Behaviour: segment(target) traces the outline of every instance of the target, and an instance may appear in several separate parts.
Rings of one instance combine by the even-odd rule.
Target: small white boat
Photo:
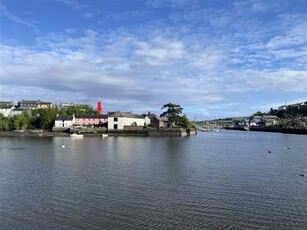
[[[107,138],[108,136],[108,134],[102,134],[102,138]]]
[[[74,134],[70,134],[70,137],[75,138],[82,138],[85,136],[82,134],[72,133]]]

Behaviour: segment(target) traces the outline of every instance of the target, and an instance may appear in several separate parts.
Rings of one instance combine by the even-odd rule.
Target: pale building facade
[[[11,111],[16,107],[12,106],[0,106],[0,113],[3,114],[4,117],[8,117],[11,116]]]
[[[115,129],[116,130],[123,130],[125,126],[144,126],[145,124],[145,119],[143,116],[125,112],[117,112],[113,113],[110,113],[108,116],[108,129],[111,130]]]
[[[54,106],[52,102],[46,102],[39,100],[22,100],[18,102],[18,108],[27,109],[42,109],[53,108]]]
[[[92,114],[90,115],[85,114],[81,115],[76,115],[76,119],[75,124],[77,126],[106,126],[106,124],[108,121],[108,115],[100,114]]]
[[[75,117],[74,115],[70,116],[71,115],[68,115],[64,116],[57,116],[55,120],[55,124],[54,127],[59,128],[68,128],[73,127],[73,126],[75,123]]]

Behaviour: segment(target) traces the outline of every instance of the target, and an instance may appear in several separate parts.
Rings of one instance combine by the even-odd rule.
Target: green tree
[[[10,119],[8,117],[4,117],[4,115],[2,114],[0,114],[0,131],[8,131],[10,128]]]
[[[274,109],[272,107],[268,113],[270,115],[276,115],[278,111],[277,109]]]
[[[20,129],[24,130],[28,128],[30,120],[29,116],[26,114],[18,114],[20,115],[16,115],[11,118],[11,128],[13,129],[20,130]]]
[[[50,108],[46,109],[37,109],[32,111],[32,127],[35,128],[50,129],[53,127],[55,118],[56,118],[57,113],[57,109],[55,108]]]
[[[168,109],[167,110],[163,112],[160,116],[161,117],[167,117],[169,119],[169,123],[171,127],[173,123],[174,124],[177,124],[179,122],[182,112],[183,108],[180,106],[175,104],[169,103],[162,106],[161,110],[166,109]]]
[[[257,111],[257,112],[252,115],[255,116],[261,116],[267,114],[260,111]]]
[[[59,112],[60,115],[70,115],[87,114],[95,114],[99,113],[91,106],[86,104],[84,105],[73,105],[60,109]]]
[[[15,116],[11,118],[11,128],[14,130],[19,130],[20,128],[19,122],[20,124],[19,119],[19,115],[15,115]]]
[[[191,126],[191,124],[186,115],[185,114],[179,118],[178,125],[184,128],[186,128],[190,126]]]

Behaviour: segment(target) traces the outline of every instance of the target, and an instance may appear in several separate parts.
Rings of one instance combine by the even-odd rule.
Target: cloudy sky
[[[150,111],[160,114],[162,105],[169,102],[181,105],[189,118],[198,120],[250,115],[257,111],[268,111],[285,103],[303,102],[307,100],[307,0],[301,0],[90,0],[0,0],[0,100],[5,100],[38,99],[60,103],[87,103],[96,107],[97,100],[102,102],[104,112],[118,110],[139,113]]]

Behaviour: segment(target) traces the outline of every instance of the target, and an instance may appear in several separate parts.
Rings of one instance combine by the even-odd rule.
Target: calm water
[[[298,176],[301,172],[307,174],[307,136],[256,132],[225,131],[213,133],[200,133],[196,136],[181,138],[123,137],[111,137],[104,139],[96,137],[86,137],[82,140],[60,137],[50,138],[0,137],[0,229],[232,229],[307,229],[307,177]]]

